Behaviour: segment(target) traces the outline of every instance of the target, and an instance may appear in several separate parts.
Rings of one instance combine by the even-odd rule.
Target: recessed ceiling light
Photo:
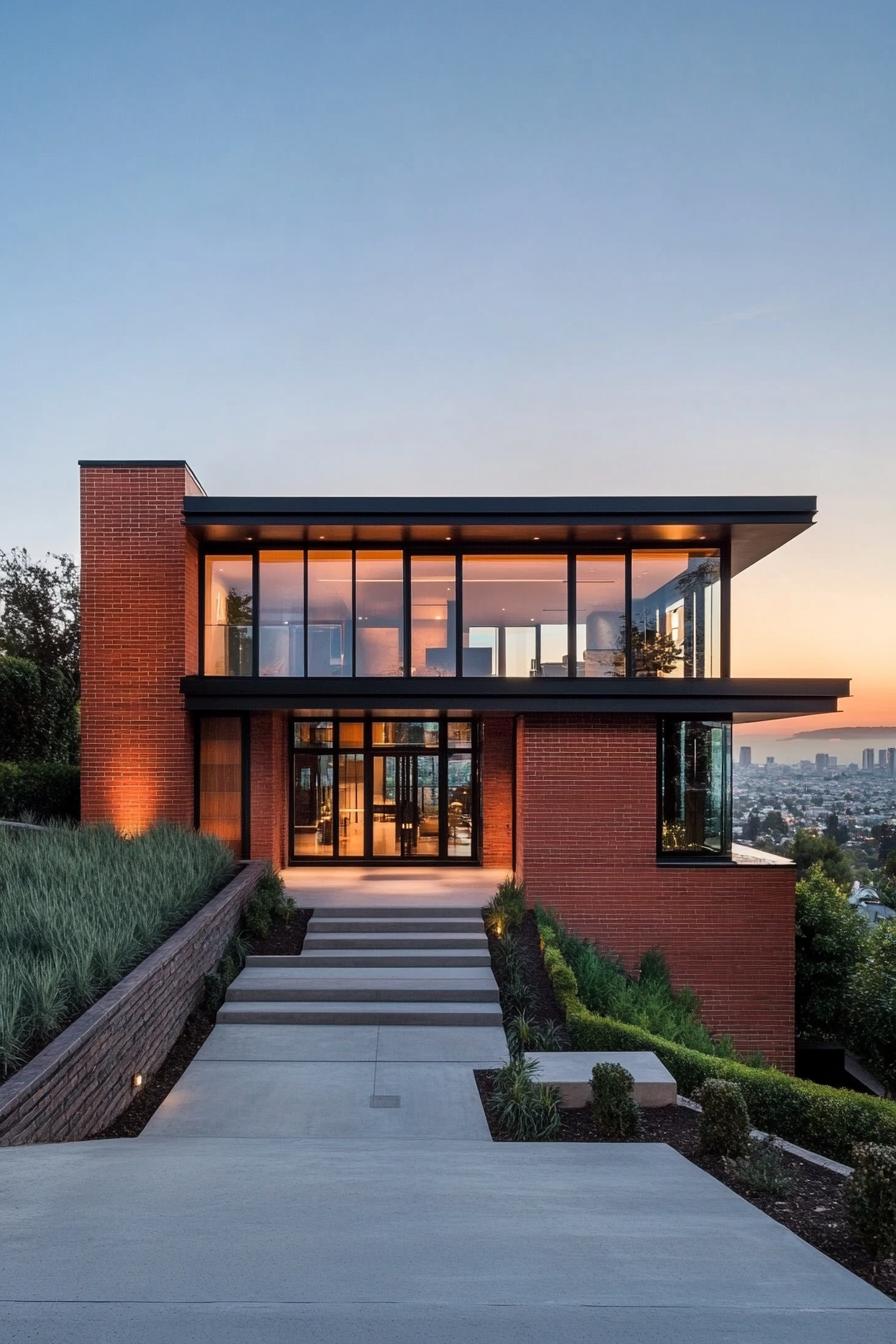
[[[534,542],[535,541],[539,541],[540,540],[540,536],[537,535],[533,537]]]
[[[701,534],[699,537],[700,540],[706,540],[706,534]]]
[[[321,541],[325,539],[325,535],[320,533],[319,540],[321,540]]]
[[[623,540],[623,536],[621,535],[617,535],[616,539],[617,541],[621,541]]]

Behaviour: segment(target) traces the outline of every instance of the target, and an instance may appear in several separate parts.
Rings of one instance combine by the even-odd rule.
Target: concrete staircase
[[[231,985],[217,1017],[217,1023],[301,1024],[306,1025],[501,1026],[501,1013],[497,987],[491,969],[484,927],[479,909],[398,909],[343,908],[323,909],[311,918],[301,956],[250,957],[244,970]]]

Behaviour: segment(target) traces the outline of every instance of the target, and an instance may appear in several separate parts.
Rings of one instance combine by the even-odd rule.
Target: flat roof
[[[594,543],[713,545],[731,541],[732,573],[740,572],[813,525],[817,506],[815,496],[788,496],[460,497],[235,497],[191,496],[184,499],[184,516],[189,529],[208,542],[262,541],[403,543],[532,542],[537,538],[541,545]]]

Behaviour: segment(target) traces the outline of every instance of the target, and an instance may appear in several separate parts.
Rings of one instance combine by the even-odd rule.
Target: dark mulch
[[[560,1033],[560,1048],[569,1049],[569,1043],[563,1014],[556,1002],[550,980],[545,969],[541,953],[538,929],[534,913],[527,910],[520,927],[513,936],[520,954],[522,971],[529,991],[529,1015],[538,1023],[554,1023]],[[492,964],[501,997],[505,1028],[512,1013],[505,1002],[503,991],[503,979],[499,949],[501,940],[489,932],[488,941]]]
[[[127,1109],[109,1127],[91,1137],[98,1139],[137,1137],[178,1081],[215,1026],[215,1014],[200,1004],[189,1017],[180,1036],[159,1069],[145,1081],[144,1086]],[[281,955],[300,955],[308,923],[313,911],[299,909],[289,922],[277,921],[265,939],[249,940],[249,954],[266,956]]]
[[[699,1151],[699,1114],[685,1107],[671,1106],[641,1111],[642,1129],[638,1142],[664,1142],[821,1251],[896,1300],[896,1260],[885,1261],[875,1274],[871,1259],[850,1233],[845,1204],[846,1178],[782,1151],[782,1164],[791,1183],[786,1195],[776,1197],[754,1191],[730,1174],[721,1161],[705,1158]],[[590,1106],[573,1110],[561,1109],[561,1127],[554,1142],[600,1142],[594,1130]],[[487,1118],[492,1087],[493,1071],[480,1071],[475,1075]],[[505,1138],[488,1118],[493,1140],[505,1142]]]

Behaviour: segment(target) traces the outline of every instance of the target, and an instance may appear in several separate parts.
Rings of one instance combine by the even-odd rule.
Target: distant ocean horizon
[[[850,727],[835,731],[819,731],[809,736],[798,737],[791,731],[775,735],[766,724],[756,726],[745,724],[734,728],[735,761],[741,746],[751,746],[753,764],[763,764],[767,756],[773,756],[778,763],[797,764],[802,760],[814,760],[817,753],[826,753],[837,757],[838,764],[861,763],[863,749],[874,748],[876,762],[878,749],[896,746],[896,726],[871,726],[866,729]]]

